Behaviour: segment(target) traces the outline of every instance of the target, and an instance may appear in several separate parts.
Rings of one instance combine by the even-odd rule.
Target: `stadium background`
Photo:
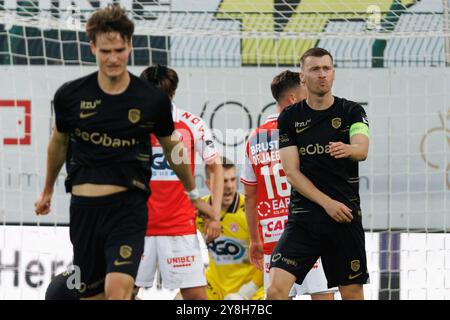
[[[255,127],[275,108],[269,87],[272,77],[284,69],[298,70],[298,58],[308,47],[319,46],[329,49],[335,57],[336,73],[335,94],[360,102],[368,113],[371,126],[371,142],[369,159],[360,165],[361,191],[371,282],[365,289],[368,299],[450,299],[450,239],[447,234],[450,215],[450,102],[448,1],[434,0],[410,1],[343,1],[211,0],[133,1],[119,1],[129,9],[138,26],[129,70],[137,74],[150,63],[169,64],[180,74],[180,85],[175,101],[180,107],[202,116],[216,133],[217,144],[224,154],[240,165],[244,138],[250,129]],[[33,203],[43,183],[46,150],[51,124],[51,99],[56,88],[64,82],[95,70],[84,32],[76,30],[79,17],[81,22],[93,9],[114,1],[0,1],[0,299],[42,298],[45,287],[54,272],[61,271],[71,260],[71,249],[67,234],[68,198],[63,189],[63,172],[58,180],[52,214],[39,219],[34,216]],[[195,180],[205,193],[202,171],[199,167]]]

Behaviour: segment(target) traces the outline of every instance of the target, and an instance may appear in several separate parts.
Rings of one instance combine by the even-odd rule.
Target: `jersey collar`
[[[235,196],[233,200],[233,201],[230,206],[227,210],[227,212],[232,213],[236,213],[239,206],[239,192],[236,192]]]
[[[276,121],[278,119],[279,113],[275,113],[277,114],[274,114],[267,116],[266,121],[265,123],[272,122],[272,121]]]
[[[172,101],[172,112],[173,122],[177,122],[181,121],[179,119],[178,109],[174,103]]]
[[[235,196],[232,203],[231,204],[225,213],[236,213],[239,207],[240,193],[238,192],[236,192]],[[209,197],[208,202],[211,206],[212,204],[212,199],[213,198]],[[223,217],[222,218],[223,220]]]

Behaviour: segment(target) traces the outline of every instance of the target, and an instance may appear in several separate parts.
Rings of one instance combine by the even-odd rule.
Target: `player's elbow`
[[[361,151],[358,155],[356,159],[356,161],[365,161],[367,158],[368,154],[368,150],[364,150],[362,151]]]
[[[292,181],[293,181],[295,177],[298,172],[298,170],[294,169],[288,169],[286,170],[285,168],[285,172],[286,176],[288,182],[292,185]]]

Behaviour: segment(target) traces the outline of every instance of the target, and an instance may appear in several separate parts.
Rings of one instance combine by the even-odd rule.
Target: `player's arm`
[[[330,142],[330,155],[336,159],[347,158],[356,161],[362,161],[366,160],[368,153],[369,143],[368,130],[368,126],[363,123],[359,122],[352,125],[350,131],[350,144],[345,144],[342,142]]]
[[[210,175],[211,187],[212,206],[214,210],[215,220],[220,221],[220,216],[224,185],[224,180],[223,167],[221,163],[220,157],[216,157],[212,162],[206,164],[207,169]]]
[[[249,153],[250,146],[252,139],[254,139],[258,132],[253,131],[250,135],[246,143],[244,155],[243,159],[243,163],[240,181],[244,184],[245,200],[245,211],[249,234],[250,241],[249,248],[249,258],[251,263],[256,266],[259,270],[263,269],[264,262],[263,264],[264,255],[263,244],[260,237],[259,230],[259,222],[257,210],[258,198],[258,186],[254,168],[250,160]]]
[[[324,208],[327,213],[337,222],[350,222],[353,217],[349,208],[343,204],[331,198],[327,195],[319,190],[300,170],[300,159],[297,148],[296,146],[291,146],[280,149],[280,155],[283,167],[289,183],[302,195]]]
[[[187,151],[184,145],[180,141],[178,136],[175,131],[171,136],[157,137],[158,140],[163,149],[165,157],[168,161],[171,167],[188,193],[191,202],[201,213],[209,218],[214,218],[213,208],[201,200],[198,191],[195,186],[195,181],[190,169],[190,165],[187,159]]]
[[[204,120],[200,118],[199,122],[195,124],[192,131],[194,135],[194,147],[195,151],[202,159],[205,163],[209,178],[210,193],[212,202],[211,203],[214,210],[214,216],[205,220],[205,230],[204,228],[205,241],[209,242],[220,236],[221,230],[221,207],[224,188],[224,171],[221,158],[218,151],[215,146],[213,134]]]
[[[367,158],[369,143],[369,122],[365,111],[362,106],[358,104],[354,104],[349,111],[349,118],[350,124],[349,132],[350,144],[345,144],[341,142],[330,142],[330,155],[337,159],[348,158],[354,161],[363,161]]]
[[[254,265],[260,270],[264,269],[263,268],[263,262],[264,256],[263,245],[259,233],[258,224],[259,226],[257,211],[257,185],[252,185],[244,184],[245,198],[245,211],[249,233],[250,239],[249,254],[250,262]]]
[[[223,167],[221,163],[220,157],[216,157],[214,160],[206,164],[206,167],[208,171],[210,176],[211,186],[211,192],[212,206],[214,215],[211,219],[207,219],[205,224],[206,230],[205,237],[205,241],[209,242],[220,236],[221,229],[221,225],[220,221],[221,217],[221,206],[224,186],[224,182]]]
[[[40,195],[35,203],[35,212],[39,215],[47,215],[50,211],[51,199],[54,188],[54,184],[63,165],[66,159],[67,151],[69,144],[69,134],[59,132],[54,125],[47,150],[47,158],[45,182],[43,191]]]

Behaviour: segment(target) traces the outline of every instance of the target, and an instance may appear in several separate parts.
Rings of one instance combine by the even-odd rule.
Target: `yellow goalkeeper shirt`
[[[245,284],[252,280],[257,286],[262,288],[263,284],[263,276],[262,271],[260,271],[250,263],[248,256],[248,251],[250,239],[246,220],[244,203],[245,197],[241,194],[237,192],[233,202],[226,212],[221,211],[221,235],[213,241],[207,244],[209,256],[209,265],[206,271],[206,276],[208,283],[208,290],[214,292],[213,296],[208,292],[208,298],[223,299],[227,294],[237,292],[243,284]],[[204,222],[202,218],[197,218],[196,223],[199,230],[203,233],[204,229]],[[201,199],[206,202],[210,202],[210,196],[206,196]]]

